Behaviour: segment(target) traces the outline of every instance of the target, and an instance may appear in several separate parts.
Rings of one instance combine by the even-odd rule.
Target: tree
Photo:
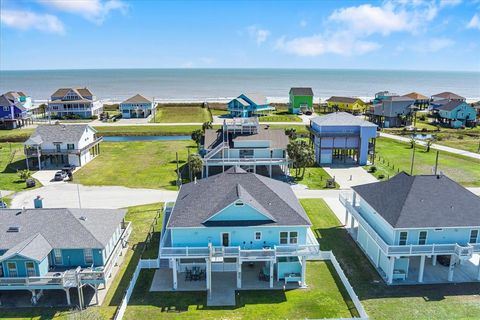
[[[209,122],[204,122],[202,125],[202,130],[204,133],[207,129],[211,129],[213,128],[212,123],[213,122],[207,121]]]
[[[198,148],[200,144],[203,137],[203,131],[199,129],[194,131],[193,131],[191,135],[192,141],[193,139],[196,143]]]
[[[313,148],[309,146],[305,140],[291,140],[287,147],[287,152],[289,157],[292,161],[293,167],[295,170],[295,177],[298,177],[301,172],[301,178],[303,179],[305,172],[306,167],[311,165],[315,162]]]
[[[201,156],[198,154],[190,154],[188,160],[189,169],[192,173],[194,177],[199,173],[202,171],[203,163]]]
[[[17,173],[20,179],[20,180],[25,181],[31,177],[32,173],[27,169],[23,169],[21,170],[17,170]]]
[[[430,150],[430,148],[435,141],[436,140],[432,137],[433,138],[426,139],[426,152],[429,152]]]
[[[295,140],[297,137],[296,129],[294,128],[288,128],[286,129],[285,130],[285,134],[290,138],[288,139]]]

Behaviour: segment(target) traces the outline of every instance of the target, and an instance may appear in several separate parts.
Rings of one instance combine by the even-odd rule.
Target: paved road
[[[477,159],[480,159],[480,154],[463,150],[458,149],[445,146],[436,144],[432,144],[431,148],[443,151],[452,153],[469,157]],[[410,142],[410,138],[408,138],[391,134],[380,132],[380,136],[400,141],[406,142]],[[418,141],[417,139],[417,144],[424,146],[427,144],[423,141]]]

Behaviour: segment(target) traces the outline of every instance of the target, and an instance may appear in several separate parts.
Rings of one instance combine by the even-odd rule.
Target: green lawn
[[[29,129],[22,129],[4,130],[0,130],[0,142],[23,142],[27,140],[33,132],[35,130],[33,129],[27,128]]]
[[[156,109],[155,116],[150,122],[165,123],[203,123],[208,121],[212,121],[210,114],[207,108],[198,107],[182,106],[170,106],[166,107],[160,107]]]
[[[341,228],[341,224],[322,199],[302,199],[301,202],[308,214],[312,222],[322,250],[332,250],[365,308],[371,319],[384,319],[389,320],[402,319],[480,319],[480,298],[478,294],[479,284],[458,284],[403,286],[386,286],[362,252],[343,228]]]
[[[0,143],[0,189],[4,190],[19,191],[25,190],[26,186],[24,181],[20,181],[17,174],[17,170],[26,169],[25,156],[24,157],[23,144],[21,143]],[[40,184],[37,180],[37,188]]]
[[[310,189],[325,189],[327,180],[332,177],[321,167],[309,167],[305,169],[305,174],[302,180],[301,177],[295,178],[295,182],[305,185]],[[291,170],[291,174],[293,174],[295,170]],[[337,183],[337,189],[339,186]]]
[[[63,309],[45,308],[34,308],[0,309],[0,318],[12,320],[43,319],[112,319],[123,297],[124,293],[127,288],[142,252],[146,249],[142,257],[145,258],[151,258],[154,251],[158,252],[158,245],[154,243],[158,240],[161,220],[157,219],[151,244],[147,245],[145,241],[155,218],[162,207],[161,203],[132,207],[128,208],[128,212],[124,220],[132,221],[132,233],[129,240],[129,249],[119,270],[109,289],[101,307],[89,307],[87,311],[80,314],[73,314],[67,310]]]
[[[191,141],[137,141],[133,142],[102,142],[100,155],[94,160],[90,162],[74,174],[74,180],[84,185],[101,185],[122,186],[138,188],[160,188],[172,190],[176,190],[176,152],[178,152],[180,169],[184,167],[187,157],[187,147],[192,153],[196,152],[196,145]]]
[[[136,136],[159,135],[167,136],[176,135],[191,135],[192,132],[198,129],[201,129],[201,126],[182,125],[176,126],[138,126],[133,125],[129,126],[95,126],[94,128],[98,131],[98,135],[107,136]]]
[[[209,109],[213,117],[214,116],[221,116],[230,114],[228,110],[224,109],[215,109],[211,108]]]
[[[309,136],[309,132],[306,125],[293,123],[291,124],[286,125],[284,124],[273,124],[269,125],[270,128],[275,129],[282,128],[280,129],[294,128],[296,131],[298,135],[303,135],[301,136],[307,137]]]
[[[387,178],[397,174],[400,169],[410,174],[412,151],[410,144],[401,142],[386,138],[378,138],[376,146],[377,157],[375,161],[375,165],[378,170],[373,174],[378,178],[381,174]],[[440,151],[439,156],[439,161],[438,172],[441,171],[446,175],[463,185],[473,187],[480,186],[480,160]],[[427,154],[425,146],[417,145],[416,149],[414,165],[414,174],[432,174],[432,169],[435,163],[436,150],[432,149]]]
[[[302,119],[296,115],[292,114],[291,114],[287,111],[274,111],[268,114],[269,115],[259,117],[259,121],[262,122],[302,122]]]

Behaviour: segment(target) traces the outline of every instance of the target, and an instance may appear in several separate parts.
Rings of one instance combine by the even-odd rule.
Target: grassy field
[[[94,128],[98,131],[98,135],[107,136],[136,136],[159,135],[167,136],[176,135],[190,135],[194,131],[201,128],[201,126],[182,125],[178,126],[138,126],[132,125],[130,126],[95,126]]]
[[[321,167],[307,167],[305,173],[303,180],[299,177],[294,180],[298,183],[305,185],[310,189],[325,189],[327,180],[332,177]],[[294,170],[291,170],[292,175]],[[338,184],[335,185],[339,188]]]
[[[187,148],[190,148],[191,153],[196,152],[196,145],[191,141],[137,141],[133,142],[104,142],[101,146],[101,152],[97,159],[87,164],[74,174],[74,180],[84,185],[101,185],[122,186],[140,188],[162,188],[172,190],[176,190],[176,151],[179,155],[179,164],[182,170],[187,158]]]
[[[27,140],[32,133],[33,133],[34,129],[27,128],[29,129],[24,129],[4,130],[0,130],[0,142],[23,142]]]
[[[378,138],[376,146],[377,157],[375,163],[377,170],[374,174],[378,179],[381,174],[386,178],[396,175],[399,170],[410,173],[412,151],[410,144],[401,142],[386,138]],[[439,170],[449,177],[465,186],[472,186],[470,187],[480,186],[480,160],[470,158],[446,152],[439,151]],[[427,154],[426,147],[417,145],[416,149],[414,165],[414,174],[432,174],[432,169],[435,164],[436,150],[432,149]]]
[[[0,189],[4,190],[17,191],[21,191],[26,189],[25,181],[20,181],[17,174],[17,170],[26,169],[25,156],[24,157],[23,145],[20,143],[0,143]],[[37,188],[40,184],[37,180]]]
[[[322,199],[302,199],[301,202],[308,214],[312,222],[322,250],[332,250],[365,308],[371,319],[401,320],[418,319],[480,319],[480,298],[478,294],[479,284],[458,284],[403,286],[390,286],[385,285],[363,253],[357,246]]]
[[[155,117],[150,122],[165,123],[204,123],[202,122],[213,121],[207,108],[184,106],[169,106],[167,107],[160,107],[156,109]]]
[[[296,115],[288,113],[288,111],[274,111],[268,114],[269,115],[259,117],[259,121],[262,122],[302,122],[302,119]]]
[[[128,285],[141,254],[145,249],[142,258],[150,258],[153,252],[158,252],[158,247],[153,244],[158,240],[161,221],[162,220],[158,219],[150,246],[145,241],[155,217],[157,216],[162,207],[161,203],[132,207],[128,208],[128,212],[124,220],[132,221],[132,233],[129,240],[129,249],[119,270],[108,291],[102,306],[88,308],[86,312],[72,314],[69,310],[65,310],[53,308],[34,308],[0,309],[0,318],[4,320],[51,319],[112,319]]]

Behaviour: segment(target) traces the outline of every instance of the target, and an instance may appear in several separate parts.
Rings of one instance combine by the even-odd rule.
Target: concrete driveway
[[[69,183],[60,182],[51,184],[37,189],[20,192],[14,195],[11,204],[11,208],[32,208],[34,198],[40,195],[43,199],[43,206],[50,208],[76,208],[80,207],[80,202],[82,208],[120,208],[151,203],[170,201],[175,200],[177,192],[173,191],[150,189],[130,188],[114,186],[86,186]]]
[[[379,181],[376,178],[361,167],[357,166],[351,166],[333,165],[331,166],[324,166],[325,171],[332,177],[334,177],[336,181],[340,186],[341,189],[347,189],[352,187],[352,186],[370,183]]]
[[[58,169],[54,170],[41,170],[36,172],[31,176],[36,179],[44,186],[61,184],[65,184],[67,182],[59,181],[55,181],[54,179],[55,173],[60,170]]]

